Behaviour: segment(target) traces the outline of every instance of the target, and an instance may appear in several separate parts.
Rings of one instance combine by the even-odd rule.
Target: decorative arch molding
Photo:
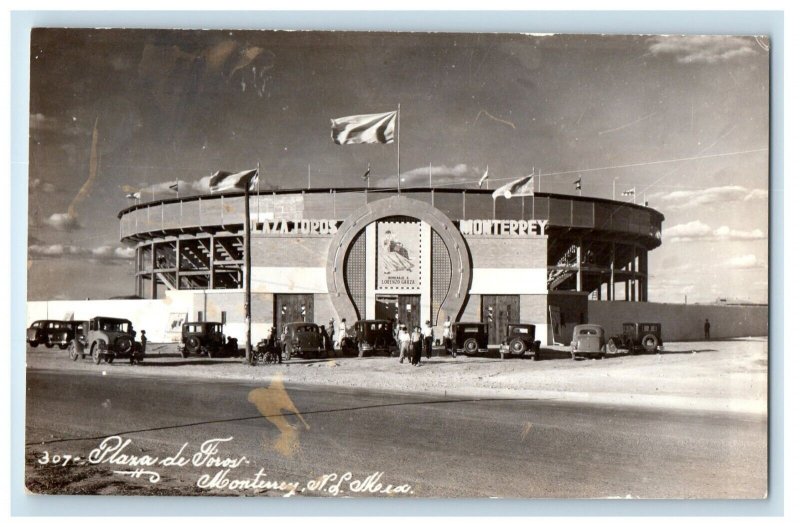
[[[344,318],[351,322],[357,320],[357,312],[348,294],[345,279],[345,267],[347,252],[360,231],[372,223],[388,217],[397,216],[405,216],[425,222],[440,236],[448,252],[451,264],[451,275],[447,293],[438,313],[441,317],[451,316],[452,320],[456,320],[465,305],[472,274],[472,269],[464,238],[448,217],[442,212],[426,203],[401,196],[394,196],[370,203],[353,212],[339,228],[329,247],[328,260],[329,264],[326,273],[328,290],[339,319]]]

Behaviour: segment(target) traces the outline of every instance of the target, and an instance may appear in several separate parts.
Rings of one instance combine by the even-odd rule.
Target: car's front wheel
[[[93,362],[97,365],[99,365],[102,359],[102,355],[100,350],[100,346],[96,343],[94,343],[91,348],[91,353],[93,360]]]
[[[38,345],[39,344],[38,341],[28,341],[28,343],[32,348],[36,348]]]
[[[48,342],[49,343],[45,343],[45,346],[49,349],[53,347],[53,344]]]
[[[78,360],[79,355],[77,351],[76,345],[74,341],[73,341],[68,345],[68,349],[69,357],[74,361]]]

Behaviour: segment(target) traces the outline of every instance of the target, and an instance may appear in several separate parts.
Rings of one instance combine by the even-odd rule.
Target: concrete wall
[[[589,322],[602,325],[610,335],[621,333],[623,322],[660,322],[662,326],[662,338],[666,341],[700,340],[704,338],[703,327],[705,319],[709,318],[712,339],[755,336],[766,336],[768,332],[768,306],[686,305],[642,302],[602,301],[589,301]]]

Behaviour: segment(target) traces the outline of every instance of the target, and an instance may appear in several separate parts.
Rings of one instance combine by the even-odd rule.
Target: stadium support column
[[[209,283],[208,288],[213,290],[215,286],[215,273],[214,269],[215,263],[215,238],[212,233],[208,241],[210,242],[209,249],[210,249],[209,256]]]
[[[180,238],[177,238],[175,244],[175,289],[180,289],[180,260],[181,256],[180,247]]]
[[[611,270],[608,295],[608,300],[615,301],[615,268],[616,244],[612,241],[611,264]]]
[[[151,257],[150,268],[151,287],[150,298],[154,300],[157,296],[156,257],[156,247],[155,242],[150,242],[150,249],[151,247],[150,254]]]
[[[583,255],[582,240],[579,240],[577,245],[576,258],[577,269],[576,278],[576,290],[579,292],[583,290],[582,287],[583,280],[582,279],[583,275],[582,270],[582,263]]]

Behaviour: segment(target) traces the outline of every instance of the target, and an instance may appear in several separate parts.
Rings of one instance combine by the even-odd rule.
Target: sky
[[[133,294],[133,249],[120,243],[117,212],[131,204],[125,195],[141,190],[144,199],[175,196],[167,187],[179,180],[181,196],[206,192],[208,175],[217,170],[238,171],[261,165],[261,189],[307,187],[310,171],[312,187],[358,186],[368,164],[374,185],[395,184],[397,145],[335,145],[330,138],[330,118],[400,109],[399,137],[403,186],[427,186],[431,170],[434,186],[473,188],[488,166],[491,189],[536,170],[542,173],[541,191],[573,194],[575,179],[581,178],[583,195],[631,200],[620,192],[635,188],[637,200],[664,213],[663,245],[650,253],[649,300],[659,302],[768,301],[769,41],[761,36],[630,36],[226,31],[83,30],[46,29],[31,32],[28,296],[29,300],[99,298]]]

